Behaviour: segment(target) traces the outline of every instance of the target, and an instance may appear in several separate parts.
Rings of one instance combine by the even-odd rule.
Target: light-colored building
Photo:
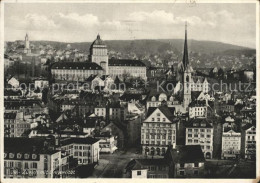
[[[64,155],[67,155],[74,158],[75,159],[77,159],[79,165],[85,165],[89,164],[98,163],[99,159],[99,154],[100,150],[99,145],[99,141],[100,140],[89,137],[85,137],[87,138],[69,138],[61,141],[61,150]]]
[[[54,64],[53,64],[51,68],[51,73],[53,78],[57,80],[74,81],[85,81],[89,76],[94,75],[103,75],[104,71],[101,66],[93,62],[58,62]]]
[[[118,59],[111,59],[110,58],[108,68],[109,66],[109,74],[112,78],[116,78],[116,76],[123,79],[130,76],[136,78],[140,78],[146,80],[147,80],[146,71],[146,65],[142,62],[140,60],[136,60]]]
[[[160,158],[162,159],[135,159],[130,161],[126,167],[126,177],[129,178],[129,177],[134,179],[137,178],[169,178],[169,173],[168,175],[169,169],[168,162],[164,159]]]
[[[212,158],[213,148],[213,128],[209,121],[207,119],[203,119],[198,118],[194,119],[191,119],[186,125],[186,140],[185,144],[188,145],[200,145],[203,152],[205,158],[210,159]]]
[[[222,159],[236,158],[240,155],[241,143],[241,133],[237,132],[230,128],[225,128],[227,129],[223,129],[222,138],[222,151],[221,155]]]
[[[255,160],[256,156],[256,127],[254,125],[250,124],[246,124],[246,125],[242,127],[241,140],[241,155],[246,159],[250,159]]]
[[[100,35],[97,35],[97,37],[90,47],[90,52],[89,59],[92,63],[96,63],[103,68],[104,72],[105,75],[109,75],[114,79],[115,79],[117,75],[119,78],[123,78],[131,76],[132,77],[139,77],[145,80],[147,79],[146,72],[146,65],[142,62],[138,60],[115,59],[108,59],[108,50],[106,45],[102,39],[101,40]]]
[[[35,88],[41,88],[39,89],[47,88],[49,85],[49,81],[46,79],[38,78],[40,79],[36,79],[35,82]]]
[[[118,149],[117,146],[117,141],[116,141],[114,136],[109,133],[105,133],[101,134],[96,134],[95,137],[97,139],[99,139],[99,144],[100,152],[103,153],[112,153],[116,150]]]
[[[204,101],[194,101],[189,104],[189,118],[207,118],[207,107],[205,99]]]
[[[142,122],[141,129],[141,139],[142,153],[148,155],[156,155],[160,156],[164,155],[169,145],[175,147],[176,143],[176,123],[178,120],[175,116],[175,108],[170,108],[166,106],[161,106],[157,108],[155,107],[150,107],[148,110],[146,119]]]
[[[50,146],[47,142],[37,138],[36,139],[26,138],[5,138],[4,159],[4,177],[7,178],[56,178],[61,175],[55,174],[55,172],[59,173],[61,170],[61,152],[56,150]]]

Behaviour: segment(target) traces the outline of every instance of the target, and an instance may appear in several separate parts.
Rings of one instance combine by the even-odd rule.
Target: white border
[[[2,62],[1,61],[0,74],[2,79],[0,93],[0,100],[1,108],[0,106],[1,116],[0,114],[1,123],[0,127],[1,127],[0,135],[1,139],[0,144],[0,152],[1,150],[0,159],[0,168],[1,172],[0,177],[0,182],[8,183],[9,182],[35,182],[35,179],[3,179],[3,150],[4,122],[4,108],[3,110],[4,102],[3,96],[4,92],[4,84],[3,80],[4,76],[4,38],[4,4],[9,3],[138,3],[187,3],[195,1],[197,3],[252,3],[256,4],[256,60],[257,80],[256,84],[257,92],[257,113],[256,118],[258,122],[260,115],[260,102],[259,97],[260,91],[258,79],[260,76],[258,69],[260,69],[259,56],[259,50],[260,46],[259,41],[259,6],[260,0],[142,0],[103,0],[72,0],[68,1],[64,0],[6,0],[0,0],[1,16],[1,32],[0,54]],[[257,147],[256,154],[257,152],[256,162],[256,179],[126,179],[122,178],[114,179],[109,179],[105,178],[99,179],[90,178],[84,179],[44,179],[36,178],[37,182],[41,182],[45,183],[46,181],[51,182],[83,182],[94,183],[98,182],[102,183],[113,182],[118,183],[127,182],[131,182],[133,181],[142,183],[147,182],[151,183],[154,182],[169,183],[170,181],[177,182],[185,183],[204,182],[219,182],[223,183],[236,182],[245,182],[251,183],[260,181],[260,151],[258,147],[260,146],[260,124],[257,124],[257,131],[256,136],[257,142]]]

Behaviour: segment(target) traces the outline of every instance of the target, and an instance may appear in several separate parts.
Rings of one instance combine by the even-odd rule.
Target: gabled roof
[[[212,125],[209,123],[212,122],[208,119],[202,118],[194,118],[196,119],[191,119],[185,126],[189,128],[212,128]],[[195,125],[196,124],[198,125]]]
[[[138,60],[122,59],[109,59],[108,64],[110,66],[133,66],[146,67],[146,66],[142,61]]]
[[[71,69],[75,70],[78,69],[83,70],[81,69],[86,70],[102,70],[102,67],[96,63],[92,62],[57,62],[53,64],[51,68],[54,69]]]
[[[177,144],[176,149],[168,149],[167,152],[168,154],[169,152],[174,163],[194,163],[205,162],[204,154],[203,153],[200,145],[178,145]]]
[[[166,160],[161,158],[162,159],[134,159],[130,161],[127,165],[125,169],[129,171],[132,170],[139,170],[148,169],[148,166],[163,166],[161,165],[167,166],[168,164]]]
[[[91,137],[87,137],[85,138],[72,138],[66,139],[62,141],[61,142],[62,145],[77,144],[93,144],[99,141],[100,140]]]
[[[173,122],[173,120],[175,112],[175,107],[170,107],[162,105],[163,106],[155,107],[149,107],[148,110],[146,118],[147,118],[157,109],[159,109],[168,119],[169,120]]]

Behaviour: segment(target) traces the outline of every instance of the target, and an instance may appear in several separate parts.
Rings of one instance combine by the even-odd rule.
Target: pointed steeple
[[[185,40],[184,45],[183,60],[183,65],[185,71],[187,67],[187,66],[189,63],[188,57],[188,53],[187,38],[187,22],[185,22]]]

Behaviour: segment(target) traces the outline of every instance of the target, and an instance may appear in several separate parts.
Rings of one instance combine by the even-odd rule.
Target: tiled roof
[[[61,144],[63,145],[74,144],[72,143],[77,144],[93,144],[99,141],[100,140],[91,137],[88,137],[84,138],[72,138],[61,141]]]
[[[195,163],[204,162],[205,160],[202,150],[200,145],[179,145],[175,147],[177,148],[175,149],[171,149],[167,150],[170,151],[172,158],[174,163]]]
[[[142,61],[138,60],[122,59],[109,59],[108,65],[111,66],[133,66],[146,67],[146,66]]]
[[[54,69],[72,69],[77,70],[75,69],[86,70],[102,70],[102,67],[97,64],[93,62],[57,62],[53,64],[51,68]]]
[[[212,125],[210,123],[211,121],[207,119],[203,118],[194,118],[196,119],[191,119],[186,125],[186,127],[193,128],[212,128]]]

